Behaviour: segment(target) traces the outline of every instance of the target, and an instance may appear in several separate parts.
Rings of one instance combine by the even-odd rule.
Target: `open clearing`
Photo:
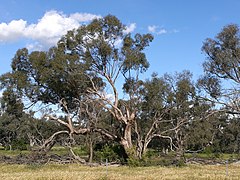
[[[175,179],[216,179],[240,179],[240,165],[234,164],[228,166],[222,165],[189,165],[182,167],[143,167],[133,168],[125,166],[117,167],[90,167],[73,164],[62,165],[54,164],[50,164],[41,166],[37,165],[17,165],[1,164],[0,169],[0,180],[15,179],[20,179],[24,180],[31,179],[38,179],[65,180],[73,180],[77,179],[82,180],[103,180],[107,179],[114,180],[138,180],[145,179],[143,180]]]

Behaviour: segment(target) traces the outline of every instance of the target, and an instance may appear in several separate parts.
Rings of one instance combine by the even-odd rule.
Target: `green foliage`
[[[131,167],[140,167],[144,165],[144,161],[141,159],[136,158],[138,157],[129,157],[127,160],[128,166]]]
[[[166,154],[159,156],[159,152],[152,150],[150,151],[149,151],[140,159],[136,157],[129,157],[127,163],[128,161],[128,166],[133,167],[140,167],[157,166],[173,166],[182,167],[186,165],[185,162],[185,160],[183,158],[177,159],[175,153],[170,153],[166,155]]]
[[[219,78],[227,79],[237,82],[235,83],[239,83],[240,81],[239,76],[240,78],[240,72],[239,68],[240,64],[239,58],[240,60],[240,37],[239,28],[238,26],[234,24],[230,24],[230,25],[224,27],[221,32],[217,34],[216,38],[212,39],[208,38],[204,43],[203,47],[202,48],[203,52],[207,55],[207,60],[204,64],[204,70],[209,73]]]
[[[216,98],[220,97],[221,93],[221,80],[220,82],[219,78],[215,77],[210,74],[205,74],[207,75],[200,77],[198,80],[198,84],[196,85],[200,88],[198,89],[204,89],[211,97]]]
[[[19,97],[19,93],[18,95],[13,89],[7,88],[3,93],[3,95],[1,99],[1,107],[4,111],[6,113],[9,115],[14,117],[15,118],[21,118],[23,114],[23,110],[24,106],[22,102]]]
[[[13,140],[11,144],[12,144],[12,149],[14,150],[18,150],[22,151],[23,150],[27,150],[29,145],[27,143],[24,139],[15,139],[17,140]]]
[[[85,146],[75,146],[77,147],[73,147],[74,152],[78,155],[81,156],[87,156],[88,154],[87,150]]]
[[[220,127],[221,125],[221,131],[219,131],[216,133],[216,137],[214,141],[214,152],[221,153],[239,153],[240,151],[240,135],[239,130],[240,126],[240,122],[238,118],[234,118],[228,119],[226,118],[225,120],[221,122]]]
[[[208,146],[210,147],[206,147],[204,151],[202,152],[208,156],[212,156],[211,155],[213,152],[214,151],[212,146]]]
[[[105,145],[104,147],[103,145],[103,148],[97,151],[95,151],[94,156],[95,154],[95,159],[99,160],[97,161],[101,161],[105,162],[106,160],[106,158],[109,162],[120,161],[120,158],[116,151],[117,150],[116,146],[112,145],[114,146]]]

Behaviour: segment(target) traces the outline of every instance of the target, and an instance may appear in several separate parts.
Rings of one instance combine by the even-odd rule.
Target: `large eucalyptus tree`
[[[139,75],[147,70],[149,66],[144,50],[154,38],[149,34],[136,34],[133,36],[127,32],[127,27],[120,22],[115,16],[109,15],[103,18],[93,20],[90,24],[81,26],[77,29],[70,31],[59,40],[56,47],[52,47],[47,51],[38,51],[30,52],[25,48],[18,50],[12,62],[12,71],[2,76],[1,80],[2,87],[13,87],[20,93],[22,97],[27,97],[31,103],[37,103],[41,102],[45,105],[58,105],[61,111],[61,115],[65,113],[65,118],[59,118],[56,113],[49,113],[45,116],[65,126],[67,130],[61,131],[56,134],[67,133],[71,137],[75,134],[85,134],[93,131],[98,132],[111,139],[120,143],[128,154],[134,149],[132,138],[132,133],[133,127],[136,121],[139,88],[140,84]],[[121,125],[120,134],[112,133],[106,128],[100,126],[96,123],[98,119],[96,108],[109,112],[112,116],[114,121]],[[121,100],[124,94],[126,100]]]

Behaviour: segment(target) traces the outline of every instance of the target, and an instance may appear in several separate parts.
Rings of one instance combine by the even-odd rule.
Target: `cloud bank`
[[[30,50],[46,50],[50,47],[56,45],[57,41],[61,38],[62,35],[66,34],[68,30],[72,30],[72,29],[77,28],[82,24],[86,23],[96,18],[101,18],[101,16],[93,14],[85,13],[76,13],[68,15],[62,13],[57,11],[52,10],[45,13],[43,17],[39,19],[37,23],[30,24],[26,21],[22,19],[17,20],[13,20],[8,23],[0,23],[0,43],[4,43],[15,42],[24,39],[30,40],[31,43],[25,45]],[[132,23],[125,27],[124,33],[129,33],[133,32],[136,28],[136,23]]]
[[[56,43],[62,35],[66,34],[68,30],[74,29],[79,27],[82,23],[88,22],[96,18],[101,18],[101,16],[92,14],[84,13],[75,13],[68,16],[60,12],[54,11],[47,11],[44,15],[36,24],[28,24],[26,20],[21,19],[17,20],[13,20],[8,23],[0,23],[0,43],[5,43],[17,41],[21,39],[31,39],[34,43],[26,45],[31,49],[38,50],[46,49],[56,44]]]

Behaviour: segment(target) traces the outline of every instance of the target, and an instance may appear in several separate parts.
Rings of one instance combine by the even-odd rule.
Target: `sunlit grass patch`
[[[59,146],[55,146],[51,149],[50,153],[52,154],[56,154],[62,156],[60,155],[65,155],[69,154],[69,150],[65,147]],[[81,148],[82,147],[80,147],[77,146],[73,148],[74,152],[79,155],[82,156],[88,155],[87,154],[86,150]]]
[[[22,151],[18,150],[8,150],[0,149],[0,156],[16,156],[22,154],[29,154],[30,152],[31,151],[25,150]]]
[[[63,165],[51,164],[39,166],[32,167],[28,165],[11,165],[1,164],[0,169],[0,179],[19,179],[23,180],[32,179],[62,179],[66,180],[69,179],[73,180],[77,179],[82,180],[109,180],[107,179],[115,180],[119,180],[123,179],[128,180],[138,180],[145,179],[143,180],[176,179],[229,179],[240,179],[239,165],[228,165],[228,175],[227,177],[226,170],[226,165],[188,165],[180,168],[178,167],[161,167],[157,166],[151,167],[143,167],[131,168],[127,166],[113,167],[107,167],[103,166],[95,167],[82,166],[77,164],[71,164]]]
[[[239,154],[235,154],[219,153],[194,153],[196,154],[192,153],[185,153],[185,157],[188,158],[194,158],[209,159],[217,159],[224,160],[239,159],[240,155],[239,157]]]

